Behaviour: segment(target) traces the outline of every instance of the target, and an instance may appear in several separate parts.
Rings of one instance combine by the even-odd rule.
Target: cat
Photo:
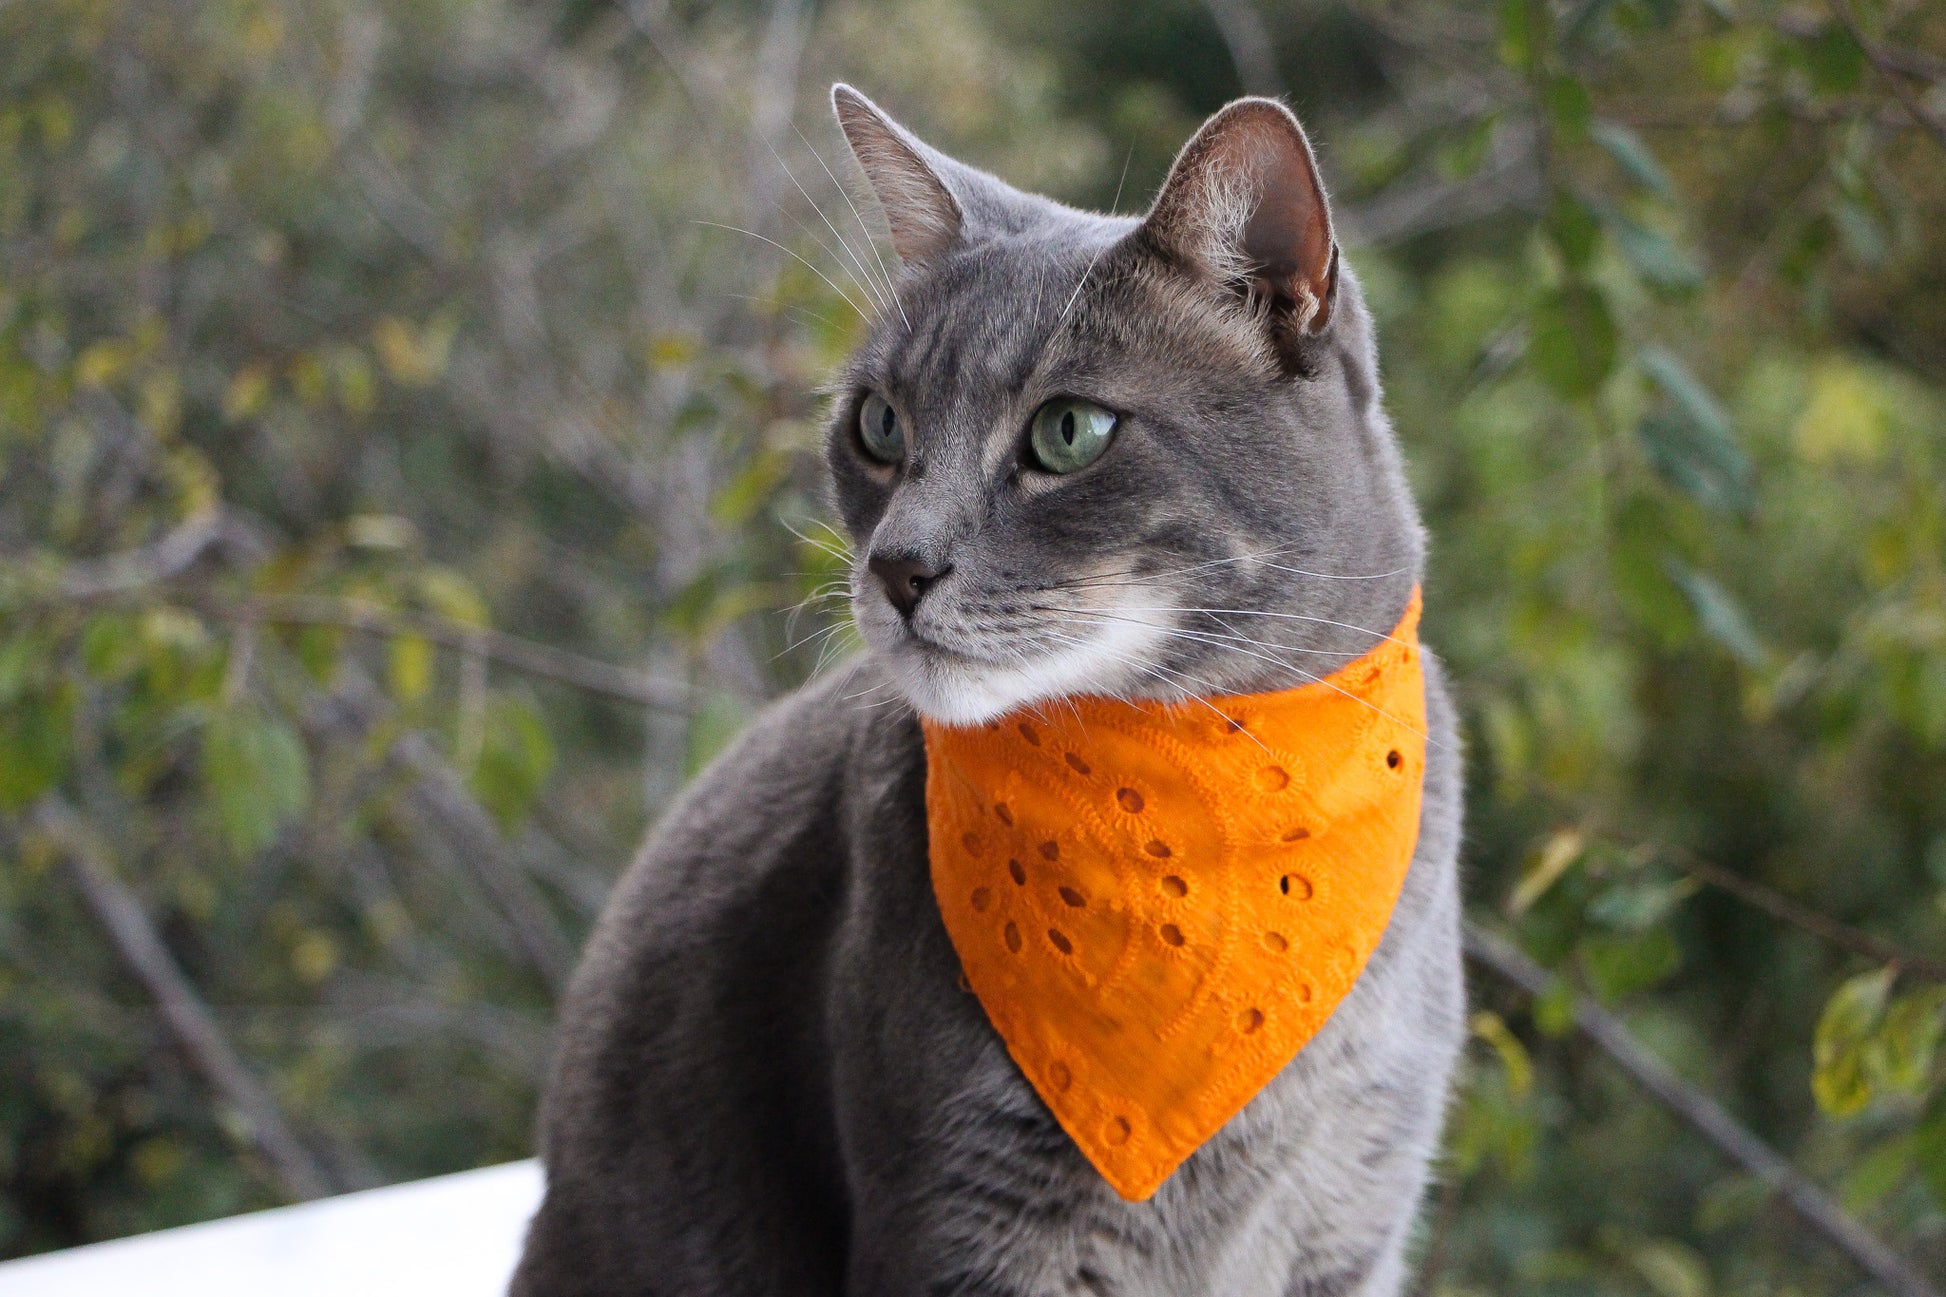
[[[1335,240],[1327,200],[1302,126],[1278,101],[1242,99],[1217,112],[1184,148],[1144,218],[1089,214],[1025,193],[928,147],[852,88],[832,95],[841,128],[890,229],[896,293],[842,373],[826,446],[834,499],[855,548],[851,607],[868,651],[770,707],[672,807],[614,893],[569,994],[541,1124],[547,1187],[511,1288],[516,1297],[610,1294],[1173,1294],[1391,1297],[1406,1284],[1408,1240],[1436,1148],[1464,1022],[1456,864],[1461,819],[1459,737],[1438,662],[1426,652],[1426,767],[1416,848],[1388,928],[1348,996],[1289,1064],[1143,1203],[1115,1194],[1054,1119],[964,985],[928,876],[927,767],[919,719],[966,726],[1084,694],[1183,701],[1298,687],[1359,658],[1398,624],[1421,579],[1424,541],[1381,396],[1371,319]]]

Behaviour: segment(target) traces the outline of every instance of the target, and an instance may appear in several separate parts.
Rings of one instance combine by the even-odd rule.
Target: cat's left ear
[[[1336,304],[1339,256],[1326,198],[1307,137],[1297,119],[1283,104],[1263,97],[1235,101],[1215,114],[1182,150],[1143,225],[1144,234],[1165,253],[1221,284],[1269,305],[1274,326],[1292,341],[1320,335],[1330,324]]]

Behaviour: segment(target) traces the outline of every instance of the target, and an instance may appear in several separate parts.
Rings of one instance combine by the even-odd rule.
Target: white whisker
[[[1103,245],[1089,262],[1073,293],[1065,305],[1051,333],[1059,330],[1081,294],[1099,261],[1115,243],[1111,242]],[[1119,202],[1127,176],[1133,150],[1132,145],[1125,157],[1125,163],[1111,207],[1111,214]]]
[[[882,312],[887,304],[880,287],[845,238],[801,183],[775,147],[766,138],[765,145],[797,190],[817,214],[837,240],[862,278],[864,287]],[[826,252],[836,261],[837,257],[827,248]],[[812,233],[813,238],[822,246],[822,240]]]
[[[868,247],[877,263],[886,290],[909,332],[911,325],[898,295],[896,286],[882,256],[869,226],[864,220],[845,185],[835,175],[820,153],[803,134],[793,120],[792,128],[819,163],[840,193],[858,222]]]
[[[792,249],[777,241],[761,234],[739,227],[718,222],[696,220],[695,224],[717,228],[746,235],[774,247],[797,260],[813,273],[852,307],[862,319],[870,321],[871,315],[860,307],[856,301],[814,264]]]

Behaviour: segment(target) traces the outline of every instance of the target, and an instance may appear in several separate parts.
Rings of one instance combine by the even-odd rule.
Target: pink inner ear
[[[1337,275],[1337,256],[1326,199],[1300,125],[1279,102],[1246,98],[1217,113],[1178,158],[1150,216],[1149,229],[1162,244],[1181,252],[1221,280],[1243,271],[1249,282],[1239,285],[1253,296],[1288,310],[1281,325],[1314,335],[1330,321]],[[1240,223],[1236,207],[1248,205]]]
[[[1330,266],[1332,240],[1324,209],[1300,158],[1295,169],[1286,162],[1268,169],[1261,177],[1258,205],[1244,227],[1241,252],[1259,269],[1259,277],[1268,282],[1281,296],[1293,300],[1306,291],[1321,298]]]
[[[1275,129],[1255,134],[1251,143],[1261,154],[1255,171],[1258,202],[1242,231],[1240,252],[1258,268],[1254,277],[1262,287],[1297,309],[1301,327],[1312,332],[1328,323],[1336,268],[1335,247],[1324,197],[1303,142]]]

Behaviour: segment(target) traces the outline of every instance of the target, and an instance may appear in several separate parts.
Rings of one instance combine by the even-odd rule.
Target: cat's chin
[[[1167,636],[1160,627],[1123,622],[1061,652],[1041,655],[1022,663],[990,663],[923,643],[908,634],[888,644],[871,644],[871,652],[914,709],[929,720],[957,727],[980,724],[1020,709],[1071,696],[1174,696],[1158,686],[1161,676],[1140,666]]]

